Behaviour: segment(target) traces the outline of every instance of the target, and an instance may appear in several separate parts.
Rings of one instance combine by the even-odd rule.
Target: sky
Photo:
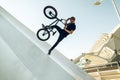
[[[102,4],[98,6],[93,5],[94,3],[95,2],[99,0],[0,0],[0,6],[1,6],[5,9],[11,14],[15,17],[21,22],[25,25],[31,30],[35,33],[41,28],[41,25],[42,23],[46,25],[50,24],[50,23],[55,20],[51,20],[45,17],[43,13],[43,11],[44,7],[50,5],[56,8],[58,12],[58,17],[66,19],[72,16],[76,17],[76,29],[73,34],[72,34],[68,36],[61,42],[60,41],[59,45],[55,48],[59,51],[65,56],[70,59],[74,59],[79,56],[83,53],[88,53],[97,40],[99,39],[103,32],[104,33],[110,33],[120,22],[118,18],[112,3],[112,0],[104,0]],[[59,35],[58,33],[54,35],[56,36],[51,36],[49,40],[45,41],[47,42],[52,46],[56,41]],[[119,0],[115,0],[119,9],[120,11],[120,2]],[[57,24],[62,28],[65,27],[61,24]]]

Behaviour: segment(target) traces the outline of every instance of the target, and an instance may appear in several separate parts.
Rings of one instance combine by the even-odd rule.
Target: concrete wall
[[[54,50],[52,55],[48,56],[47,54],[48,50],[50,47],[50,45],[45,42],[39,41],[34,33],[27,28],[26,27],[26,26],[21,23],[1,7],[0,8],[0,48],[0,80],[95,80],[91,77],[85,72],[70,61],[56,50]]]

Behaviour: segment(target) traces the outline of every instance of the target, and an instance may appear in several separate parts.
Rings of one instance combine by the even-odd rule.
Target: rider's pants
[[[56,25],[51,27],[56,28],[60,35],[59,35],[58,39],[54,45],[49,49],[49,52],[51,52],[59,43],[60,42],[68,35],[64,34],[66,32],[64,30],[59,27],[59,26]]]

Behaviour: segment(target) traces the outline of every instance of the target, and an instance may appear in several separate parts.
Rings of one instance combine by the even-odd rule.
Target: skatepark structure
[[[72,62],[56,50],[54,50],[52,55],[47,55],[48,50],[50,47],[50,45],[48,43],[38,40],[35,33],[34,33],[23,24],[1,7],[0,8],[0,80],[96,80],[93,78],[83,70],[77,66]]]
[[[94,45],[89,53],[85,53],[85,54],[80,56],[74,60],[74,64],[75,63],[79,66],[83,68],[85,68],[83,69],[87,72],[97,80],[120,80],[120,24],[119,24],[108,34],[106,33],[102,34],[102,36],[96,41],[95,45]],[[90,60],[90,63],[87,64],[87,62],[81,66],[81,62],[83,61],[84,63],[86,59]]]

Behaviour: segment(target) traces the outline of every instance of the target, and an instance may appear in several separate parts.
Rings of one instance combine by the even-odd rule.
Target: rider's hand
[[[68,18],[65,23],[65,26],[67,26],[68,19],[69,20],[71,19],[69,18]]]
[[[66,27],[66,25],[64,28],[65,31]]]
[[[66,21],[70,20],[70,19],[69,17]]]

